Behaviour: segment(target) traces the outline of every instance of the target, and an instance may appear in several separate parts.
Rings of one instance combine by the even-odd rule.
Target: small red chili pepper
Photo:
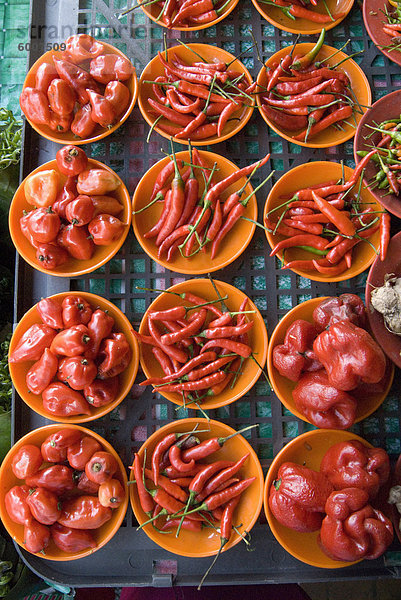
[[[203,346],[201,350],[201,354],[213,347],[219,347],[235,353],[245,358],[247,358],[251,355],[252,351],[251,347],[236,341],[222,338],[223,339],[214,339],[209,341]]]
[[[158,477],[158,486],[165,490],[169,494],[173,497],[183,502],[186,502],[188,498],[188,494],[180,488],[182,487],[175,484],[169,479],[159,474]],[[151,469],[145,469],[145,474],[147,478],[153,481],[153,475]]]
[[[385,260],[390,239],[390,235],[391,219],[390,214],[386,212],[382,212],[380,220],[380,260],[383,261]]]
[[[355,226],[349,218],[345,215],[344,211],[340,211],[331,205],[323,198],[316,192],[312,190],[312,197],[316,204],[318,209],[333,223],[342,234],[349,236],[353,236],[356,230]]]
[[[139,499],[142,509],[149,516],[151,516],[154,507],[154,503],[152,497],[146,489],[143,482],[143,468],[142,461],[138,453],[135,453],[134,461],[133,465],[134,475],[136,483]]]

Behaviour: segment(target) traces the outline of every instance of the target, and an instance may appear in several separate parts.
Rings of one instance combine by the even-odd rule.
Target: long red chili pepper
[[[174,373],[174,376],[169,376],[162,378],[151,378],[144,381],[138,385],[158,384],[170,381],[177,378],[181,378],[192,370],[200,364],[206,363],[209,361],[214,361],[218,355],[214,352],[210,351],[195,357],[186,363],[178,372]]]
[[[198,473],[194,476],[191,482],[188,487],[190,493],[188,501],[188,505],[192,504],[196,497],[203,489],[208,479],[218,472],[234,465],[233,461],[226,461],[220,460],[207,465]]]
[[[161,341],[164,346],[169,346],[194,335],[200,330],[206,318],[207,311],[203,307],[193,320],[193,321],[179,331],[174,333],[168,333],[161,336]]]
[[[219,358],[215,361],[209,363],[201,368],[190,371],[186,377],[187,381],[195,381],[202,378],[211,373],[215,372],[223,366],[233,361],[233,356],[227,356]]]
[[[147,239],[154,237],[158,235],[165,221],[165,219],[170,210],[171,207],[172,193],[170,188],[166,193],[164,205],[162,212],[158,221],[150,230],[143,235]]]
[[[183,461],[181,457],[181,449],[176,445],[172,445],[169,450],[169,458],[170,462],[174,469],[182,473],[185,473],[191,471],[195,465],[195,461],[196,460],[192,459],[188,462]]]
[[[312,195],[317,207],[329,220],[332,223],[337,227],[339,231],[345,235],[349,236],[353,236],[356,231],[356,227],[343,211],[340,211],[331,205],[323,198],[316,192],[312,189]]]
[[[197,390],[209,389],[209,388],[223,379],[226,375],[223,371],[219,371],[200,379],[194,381],[190,381],[176,384],[172,384],[164,385],[162,389],[166,392],[196,391]]]
[[[385,260],[387,253],[390,237],[391,218],[389,213],[384,212],[381,214],[380,225],[380,260],[383,261]]]
[[[351,116],[353,111],[351,105],[345,105],[347,106],[342,106],[335,111],[323,118],[317,123],[310,128],[309,133],[309,137],[313,136],[327,128],[331,125],[337,122],[345,119]],[[308,131],[304,131],[293,138],[299,141],[305,141],[305,137]]]
[[[236,474],[241,468],[246,461],[249,456],[249,452],[242,457],[235,463],[223,469],[216,475],[208,481],[197,497],[197,501],[201,502],[221,485],[226,482]]]
[[[137,453],[135,453],[133,467],[135,480],[136,482],[139,500],[142,508],[144,512],[150,516],[154,507],[154,503],[152,497],[148,492],[145,487],[143,481],[142,463],[141,459]]]
[[[176,346],[172,345],[168,346],[164,344],[161,340],[161,335],[153,319],[148,319],[148,326],[149,332],[154,341],[165,353],[169,355],[176,360],[181,363],[185,363],[188,357],[186,352],[182,350]]]
[[[320,250],[324,250],[328,242],[324,238],[317,236],[309,234],[305,234],[303,235],[296,235],[290,238],[285,239],[277,243],[271,252],[269,256],[274,256],[280,251],[284,249],[289,248],[296,246],[309,246]]]
[[[188,494],[179,486],[175,484],[168,478],[162,475],[158,474],[158,485],[174,498],[183,502],[186,502],[188,498]],[[147,478],[153,481],[153,472],[149,469],[145,469],[145,474]]]
[[[163,370],[166,375],[174,375],[174,370],[171,361],[168,355],[164,353],[162,349],[157,346],[152,347],[152,352],[156,359],[159,363]]]

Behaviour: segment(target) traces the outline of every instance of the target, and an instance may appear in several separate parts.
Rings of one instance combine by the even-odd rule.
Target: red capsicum
[[[60,302],[50,297],[48,298],[43,298],[37,303],[36,308],[43,322],[50,327],[54,329],[63,329],[64,327],[62,316],[62,310]]]
[[[76,415],[90,415],[91,411],[89,405],[80,393],[70,388],[66,384],[55,382],[57,383],[51,383],[42,393],[43,406],[45,410],[52,414],[52,415],[62,417]]]
[[[316,372],[306,373],[302,375],[292,393],[295,406],[312,424],[320,428],[343,429],[347,429],[355,422],[357,402],[351,395],[334,387],[330,382],[326,372],[323,369]]]
[[[105,379],[114,377],[124,371],[130,362],[131,358],[131,349],[124,334],[122,333],[113,333],[110,337],[103,342],[100,349],[100,354],[105,356],[104,360],[98,365],[98,377],[101,379]]]
[[[283,344],[276,346],[273,350],[273,361],[274,365],[281,375],[295,382],[298,381],[303,371],[308,370],[311,365],[311,361],[308,357],[308,353],[310,354],[313,342],[318,333],[314,325],[302,319],[298,319],[292,323],[287,330]]]
[[[309,532],[319,530],[324,516],[324,509],[326,501],[333,489],[332,485],[324,474],[291,462],[286,462],[280,466],[277,476],[270,489],[269,502],[270,509],[277,520],[283,525],[299,532]]]
[[[112,402],[116,399],[119,389],[119,376],[106,379],[96,379],[89,385],[85,386],[84,391],[84,395],[87,402],[92,406],[97,408],[98,407],[103,406]]]
[[[380,511],[369,505],[369,495],[364,489],[349,487],[339,491],[332,492],[326,503],[325,509],[327,516],[323,519],[319,540],[322,550],[329,556],[335,560],[352,561],[363,559],[375,559],[382,555],[391,543],[393,539],[393,527],[391,521]]]
[[[58,367],[58,358],[46,347],[39,361],[35,362],[33,366],[29,369],[26,375],[26,383],[30,392],[34,394],[41,394],[48,386],[57,373]]]
[[[89,303],[83,297],[72,295],[68,295],[63,299],[62,306],[62,316],[64,328],[67,328],[80,325],[80,324],[87,325],[92,316],[92,309]]]
[[[9,356],[9,363],[15,363],[32,360],[36,361],[40,359],[45,349],[50,346],[56,336],[56,331],[47,325],[45,324],[34,324],[24,333],[14,349]]]
[[[347,487],[356,487],[364,490],[369,493],[369,498],[372,499],[376,496],[381,486],[388,480],[390,472],[390,466],[389,457],[385,450],[381,448],[371,448],[366,446],[358,440],[348,440],[350,441],[339,442],[330,447],[323,458],[320,467],[320,471],[324,473],[332,483],[335,490],[340,490]]]
[[[91,338],[90,337],[88,328],[82,324],[73,326],[58,333],[52,341],[50,349],[54,354],[58,355],[71,357],[83,355],[88,346]]]
[[[103,340],[111,334],[114,324],[114,320],[111,316],[101,309],[98,309],[93,312],[87,325],[91,339],[88,347],[84,354],[88,358],[94,359],[99,352],[100,346]]]
[[[92,359],[88,359],[83,356],[77,356],[61,359],[58,369],[58,379],[66,384],[74,390],[83,390],[86,386],[91,384],[97,375],[97,367]]]
[[[336,297],[331,297],[324,300],[314,309],[313,318],[315,324],[319,331],[322,331],[334,323],[340,321],[348,321],[361,328],[365,328],[367,322],[366,309],[362,300],[357,295],[347,293]]]
[[[100,527],[110,519],[112,515],[112,509],[102,506],[97,497],[84,495],[76,498],[69,499],[63,502],[61,515],[58,520],[60,524],[73,529],[96,529]]]
[[[51,537],[55,545],[64,552],[72,553],[79,552],[88,548],[95,548],[97,544],[90,532],[83,529],[73,529],[69,527],[66,527],[57,522],[50,527]]]
[[[386,367],[386,360],[382,350],[367,331],[346,320],[334,323],[317,337],[313,345],[313,349],[317,357],[326,369],[330,384],[339,390],[346,391],[352,390],[360,383],[378,383],[384,375]]]

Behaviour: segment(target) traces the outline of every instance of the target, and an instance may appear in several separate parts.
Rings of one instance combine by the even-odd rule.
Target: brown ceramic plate
[[[373,104],[371,108],[364,114],[359,124],[355,135],[354,148],[354,158],[357,165],[362,159],[357,155],[357,151],[364,150],[369,152],[372,143],[377,144],[381,138],[380,132],[373,132],[367,125],[374,126],[379,124],[383,121],[393,118],[400,118],[401,112],[401,90],[397,90],[383,97]],[[401,219],[401,198],[393,194],[388,194],[388,190],[378,190],[377,188],[371,190],[372,195],[390,212]],[[370,181],[377,173],[378,169],[373,161],[369,161],[365,173],[365,182]],[[368,139],[365,138],[373,133]]]
[[[383,263],[378,256],[372,265],[368,275],[365,293],[365,302],[367,309],[369,321],[373,334],[375,338],[386,354],[396,365],[401,368],[401,337],[389,332],[385,327],[382,315],[371,307],[371,292],[374,287],[382,286],[384,282],[384,278],[386,274],[393,274],[401,277],[401,232],[391,238],[386,257]]]
[[[390,51],[382,47],[390,44],[392,38],[383,31],[383,22],[385,22],[385,18],[382,11],[386,8],[392,11],[393,9],[388,0],[364,0],[363,5],[363,19],[368,33],[371,39],[380,51],[389,59],[399,65],[401,65],[401,51],[397,50]]]

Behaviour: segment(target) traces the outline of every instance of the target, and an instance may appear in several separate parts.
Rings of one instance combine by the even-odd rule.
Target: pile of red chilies
[[[159,52],[158,57],[164,69],[165,75],[159,76],[153,81],[144,81],[144,83],[152,84],[153,96],[147,99],[150,108],[149,113],[156,118],[153,127],[157,126],[166,133],[178,139],[189,140],[201,140],[224,134],[228,121],[232,119],[241,120],[244,107],[253,105],[253,94],[257,83],[250,83],[246,78],[243,72],[230,69],[230,64],[219,62],[208,63],[202,61],[186,64],[172,51],[167,61],[163,53]]]
[[[327,14],[318,13],[305,7],[310,6],[318,6],[318,0],[290,0],[292,1],[284,0],[258,0],[260,4],[274,6],[281,9],[281,10],[289,19],[294,20],[298,18],[304,19],[319,24],[328,24],[340,19],[345,15],[342,13],[332,14],[329,10],[326,3],[324,3]]]
[[[238,170],[217,183],[215,179],[214,170],[209,168],[198,151],[191,148],[192,158],[186,169],[182,160],[177,160],[173,150],[171,161],[159,172],[153,188],[149,204],[140,210],[141,212],[159,200],[165,202],[159,220],[143,235],[147,239],[156,238],[155,243],[158,248],[158,257],[171,261],[178,249],[183,257],[192,257],[207,246],[211,248],[211,259],[215,258],[222,241],[244,214],[249,200],[254,193],[243,199],[243,192],[248,182],[238,190],[229,195],[223,202],[222,195],[230,186],[244,177],[250,176],[268,161],[270,154],[260,161]],[[206,184],[202,186],[194,172],[203,175]]]
[[[230,439],[241,432],[237,432],[226,437],[213,437],[200,441],[195,430],[188,433],[180,433],[174,432],[166,435],[156,444],[147,467],[139,455],[135,453],[133,468],[138,495],[142,510],[149,516],[149,520],[141,524],[141,527],[151,522],[156,530],[162,532],[175,531],[177,538],[181,529],[188,530],[197,533],[204,527],[219,528],[221,544],[218,555],[230,539],[233,529],[242,536],[233,522],[234,513],[243,493],[254,481],[255,477],[243,479],[238,475],[250,454],[246,454],[236,461],[218,460],[208,463],[202,461],[216,452]]]
[[[192,27],[206,24],[210,24],[221,16],[227,9],[232,0],[138,0],[140,6],[145,7],[151,7],[154,5],[161,9],[156,19],[157,22],[162,22],[167,28],[184,27]],[[124,12],[124,16],[138,6]]]
[[[391,37],[391,43],[387,46],[382,46],[390,51],[395,50],[401,50],[401,7],[398,3],[397,6],[392,12],[389,12],[388,8],[385,4],[384,9],[384,14],[387,20],[383,25],[383,32]]]
[[[324,40],[324,29],[317,43],[308,53],[302,56],[289,54],[266,70],[266,88],[260,90],[260,100],[261,108],[265,115],[281,129],[291,132],[303,130],[299,133],[291,136],[294,140],[305,142],[331,126],[341,127],[341,122],[353,116],[354,104],[349,78],[344,72],[336,69],[340,63],[329,67],[325,65],[329,57],[319,62],[315,62]]]
[[[359,182],[359,189],[357,198],[350,197],[349,193],[356,184],[371,157],[377,150],[373,150],[359,164],[347,182],[330,181],[298,190],[279,207],[268,212],[265,217],[265,224],[268,230],[285,238],[276,244],[271,252],[270,257],[291,248],[300,248],[318,256],[309,260],[291,260],[281,268],[297,269],[317,272],[329,277],[336,277],[351,267],[353,256],[353,248],[362,241],[367,239],[380,228],[380,253],[381,261],[385,258],[390,237],[390,215],[384,211],[375,212],[370,206],[361,212],[359,205],[359,199],[362,182],[362,177]],[[278,209],[285,208],[276,222],[272,216]]]
[[[224,312],[213,302],[208,302],[203,298],[190,292],[177,295],[189,303],[185,306],[176,305],[169,309],[149,312],[147,322],[148,336],[133,331],[139,342],[152,346],[152,352],[164,372],[164,377],[152,377],[140,383],[141,386],[152,384],[155,391],[181,394],[184,405],[201,403],[204,399],[217,397],[230,383],[233,388],[241,372],[242,363],[252,355],[252,349],[249,342],[248,334],[255,322],[247,320],[247,314],[255,312],[246,310],[248,299],[244,299],[238,311],[229,311],[224,303],[225,297],[221,300]]]

